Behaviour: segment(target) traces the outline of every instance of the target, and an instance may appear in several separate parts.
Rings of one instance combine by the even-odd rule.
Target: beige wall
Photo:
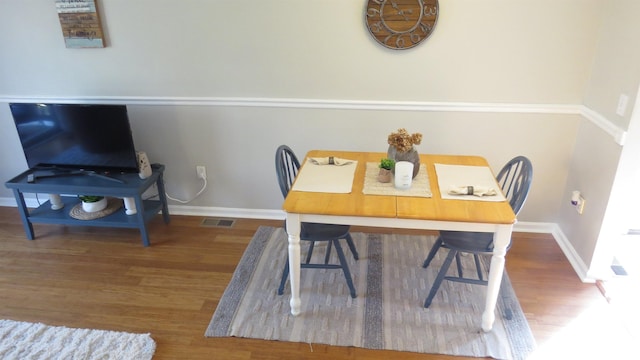
[[[0,178],[7,179],[26,167],[6,103],[18,100],[113,102],[129,104],[136,147],[147,151],[152,161],[167,164],[167,187],[173,196],[188,197],[199,190],[194,165],[207,165],[211,187],[190,205],[201,208],[280,209],[281,200],[274,180],[272,152],[279,143],[288,143],[301,155],[313,147],[384,151],[386,135],[400,126],[426,134],[421,152],[482,154],[497,169],[510,157],[520,153],[532,158],[536,172],[531,196],[520,217],[521,222],[559,223],[579,257],[588,264],[599,237],[597,226],[584,224],[603,219],[620,149],[611,137],[577,114],[583,103],[600,114],[610,124],[626,129],[631,116],[616,117],[614,113],[619,93],[628,93],[632,104],[638,83],[638,48],[631,47],[637,34],[638,3],[632,1],[562,0],[441,0],[439,23],[431,38],[411,51],[391,51],[375,43],[364,26],[364,1],[322,0],[236,1],[192,0],[99,0],[108,47],[101,49],[65,49],[53,2],[34,0],[0,0],[0,130]],[[568,195],[576,185],[589,192],[587,213],[578,219],[567,209]],[[0,188],[0,198],[10,199],[11,192]],[[600,164],[603,170],[591,175],[591,165]]]
[[[616,172],[618,161],[622,148],[608,137],[598,128],[587,121],[581,121],[576,139],[576,143],[569,164],[569,175],[557,221],[565,235],[587,268],[591,262],[594,250],[596,246],[603,222]],[[574,189],[580,191],[587,201],[584,212],[581,216],[570,203],[571,193]]]
[[[128,105],[136,146],[147,151],[152,162],[160,162],[167,165],[166,186],[170,194],[181,199],[188,199],[199,190],[200,181],[195,178],[195,165],[205,165],[208,170],[209,189],[189,206],[260,209],[279,209],[282,201],[276,182],[273,159],[275,148],[282,143],[288,144],[301,156],[309,150],[322,148],[385,152],[387,148],[386,140],[387,134],[400,126],[425,134],[423,142],[418,148],[420,152],[429,153],[476,154],[486,156],[496,173],[506,161],[519,154],[526,154],[535,165],[534,185],[528,202],[520,216],[520,221],[554,223],[561,198],[579,118],[575,115],[449,112],[393,111],[319,109],[265,108],[259,107]],[[0,108],[0,127],[8,128],[12,134],[4,146],[13,159],[5,172],[7,179],[26,168],[7,108],[3,104]],[[5,196],[10,196],[10,192],[4,188]]]
[[[627,129],[638,89],[638,81],[640,77],[640,48],[637,44],[640,36],[640,26],[638,22],[640,14],[640,2],[633,0],[614,0],[606,2],[601,11],[602,26],[598,38],[598,46],[584,100],[585,104],[598,112],[623,129]],[[616,110],[620,94],[626,94],[630,100],[626,112],[623,116],[616,114]]]
[[[432,37],[414,49],[402,51],[389,50],[375,43],[364,26],[364,1],[324,0],[225,1],[221,0],[136,0],[99,0],[108,46],[103,49],[65,49],[54,4],[40,0],[0,1],[0,48],[2,56],[0,95],[19,96],[185,96],[295,98],[372,100],[489,102],[569,104],[580,103],[589,74],[598,18],[597,0],[487,0],[480,2],[473,0],[440,1],[440,18]]]
[[[193,167],[202,163],[210,169],[221,162],[225,169],[221,176],[210,170],[212,187],[192,205],[201,206],[278,209],[280,199],[273,192],[271,153],[277,143],[293,143],[300,154],[315,146],[384,151],[386,135],[400,126],[426,134],[420,151],[483,153],[496,168],[510,156],[521,154],[533,157],[539,173],[530,204],[521,214],[525,221],[552,221],[560,204],[556,196],[565,180],[567,163],[577,124],[575,115],[556,114],[543,107],[541,114],[527,114],[516,107],[543,104],[579,104],[588,75],[597,32],[598,10],[595,0],[551,1],[441,1],[439,23],[430,40],[408,51],[391,51],[375,43],[364,26],[364,2],[335,0],[223,1],[151,1],[104,0],[99,2],[108,46],[103,49],[65,49],[54,5],[46,1],[0,1],[0,100],[50,98],[66,100],[109,101],[129,103],[137,147],[148,151],[152,160],[166,163],[170,190],[187,198],[198,189]],[[7,108],[0,109],[4,150],[15,155],[4,159],[0,174],[7,178],[25,166]],[[399,102],[446,104],[448,112],[427,110],[405,111],[392,106],[381,112],[371,111],[381,104]],[[280,102],[291,98],[320,102],[317,106],[302,110]],[[219,106],[220,101],[197,106],[182,105],[192,100],[240,100],[240,106]],[[466,111],[465,103],[497,104],[488,111]],[[253,177],[246,178],[247,161],[259,163],[250,170],[265,175],[262,182]],[[347,106],[347,110],[325,109],[343,101],[364,103],[368,106]],[[255,107],[263,99],[276,101],[275,107]],[[256,190],[255,194],[232,190],[241,184]],[[154,105],[139,106],[147,99]]]
[[[640,37],[640,2],[629,0],[607,1],[601,12],[602,24],[590,79],[586,91],[584,103],[613,123],[629,131],[624,147],[617,145],[586,121],[581,123],[571,163],[560,216],[558,222],[572,246],[584,262],[590,278],[600,278],[608,274],[616,241],[629,229],[640,222],[632,217],[640,197],[636,193],[638,174],[640,170],[640,117],[637,109],[632,117],[640,79],[640,48],[637,44]],[[581,190],[587,200],[585,215],[579,216],[567,204],[572,190]],[[620,94],[626,94],[630,97],[628,107],[623,117],[615,113]],[[630,121],[636,121],[630,127]]]

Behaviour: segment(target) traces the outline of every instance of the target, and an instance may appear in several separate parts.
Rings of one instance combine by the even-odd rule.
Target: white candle
[[[403,190],[411,188],[413,173],[413,167],[414,167],[413,163],[406,161],[400,161],[395,163],[395,173],[394,182],[395,188]]]

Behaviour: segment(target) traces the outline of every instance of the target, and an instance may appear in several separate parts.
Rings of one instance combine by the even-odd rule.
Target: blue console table
[[[170,221],[163,179],[164,165],[158,164],[152,164],[152,175],[145,179],[140,179],[137,173],[109,174],[110,179],[90,175],[48,177],[46,172],[30,170],[24,172],[5,183],[6,187],[12,189],[14,194],[27,237],[30,241],[34,239],[33,223],[132,228],[138,228],[141,234],[143,245],[148,247],[150,243],[146,224],[161,210],[165,224]],[[73,218],[69,214],[70,209],[81,201],[76,197],[62,196],[64,207],[57,210],[52,210],[50,201],[45,202],[37,208],[29,210],[26,205],[23,193],[70,194],[98,195],[122,198],[134,198],[137,214],[127,215],[124,208],[104,217],[91,220],[81,220]],[[157,187],[159,200],[142,200],[142,194],[155,183]],[[30,180],[30,175],[35,177]]]

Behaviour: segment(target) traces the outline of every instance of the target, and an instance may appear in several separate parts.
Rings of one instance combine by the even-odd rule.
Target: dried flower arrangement
[[[410,150],[415,145],[419,145],[422,140],[422,134],[420,133],[409,134],[406,129],[400,128],[397,132],[391,133],[388,137],[388,144],[396,148],[398,152],[406,152]]]

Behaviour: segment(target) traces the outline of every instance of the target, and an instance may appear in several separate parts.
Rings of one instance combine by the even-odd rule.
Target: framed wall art
[[[64,38],[65,44],[67,48],[100,48],[104,47],[104,37],[96,5],[96,0],[56,0],[56,7]]]

